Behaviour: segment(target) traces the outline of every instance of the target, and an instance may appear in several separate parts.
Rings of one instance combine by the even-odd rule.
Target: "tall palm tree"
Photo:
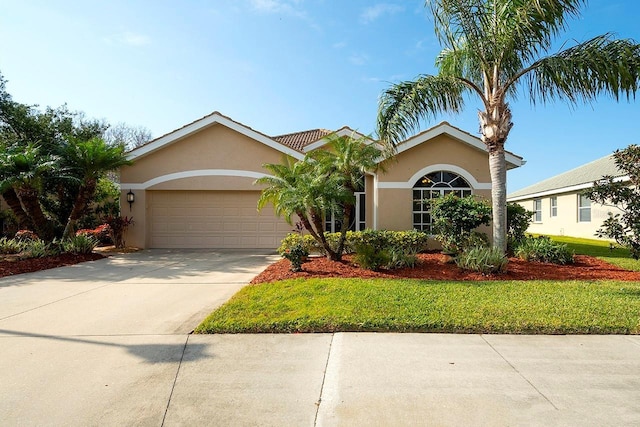
[[[381,167],[379,162],[382,158],[382,151],[366,137],[342,136],[333,133],[324,138],[328,140],[327,148],[311,152],[309,156],[317,162],[322,174],[329,175],[342,181],[342,185],[346,191],[347,195],[340,207],[341,215],[341,225],[340,236],[336,252],[339,260],[343,251],[347,233],[351,220],[351,216],[355,203],[355,193],[361,190],[362,180],[365,172],[375,170]]]
[[[132,164],[124,155],[124,145],[108,145],[103,139],[96,137],[85,141],[71,140],[63,152],[63,160],[69,169],[81,182],[71,211],[67,220],[63,236],[65,238],[72,236],[75,231],[75,227],[78,220],[82,215],[95,193],[98,180],[108,172],[115,170],[122,166]]]
[[[324,215],[327,210],[334,210],[349,196],[339,179],[318,169],[317,163],[308,157],[300,161],[296,161],[286,156],[281,164],[264,164],[263,167],[273,175],[260,178],[254,183],[267,186],[262,190],[258,203],[259,211],[269,203],[273,205],[276,215],[281,216],[291,225],[294,214],[299,218],[304,227],[323,248],[329,259],[336,260],[341,256],[329,244],[324,235]]]
[[[634,97],[640,85],[640,45],[629,39],[615,40],[611,34],[602,35],[555,53],[550,53],[554,39],[566,26],[567,17],[578,17],[587,0],[427,0],[435,20],[436,35],[444,48],[436,59],[438,75],[420,75],[416,80],[395,84],[382,94],[379,105],[378,122],[378,134],[384,144],[391,149],[419,127],[421,120],[432,118],[443,112],[460,112],[464,106],[464,96],[474,94],[481,100],[482,108],[478,114],[482,139],[488,148],[492,190],[493,220],[493,246],[504,251],[506,247],[506,167],[504,146],[513,125],[508,100],[514,97],[519,86],[523,86],[532,101],[545,103],[560,99],[571,104],[592,101],[599,95]]]

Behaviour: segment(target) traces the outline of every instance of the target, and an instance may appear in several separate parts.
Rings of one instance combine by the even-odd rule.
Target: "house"
[[[592,186],[594,181],[600,180],[606,175],[622,180],[626,179],[615,164],[612,154],[509,194],[507,198],[508,202],[515,202],[534,212],[533,221],[527,231],[538,234],[561,235],[589,238],[595,238],[595,234],[610,213],[620,213],[620,209],[610,206],[604,206],[590,201],[582,192]]]
[[[219,113],[215,112],[129,152],[128,156],[134,163],[121,169],[121,197],[122,215],[133,216],[134,224],[127,229],[126,244],[147,248],[275,248],[292,227],[282,219],[277,217],[269,206],[258,212],[256,207],[261,188],[253,183],[268,172],[261,166],[266,163],[280,163],[284,155],[301,160],[307,152],[325,147],[325,138],[331,131],[318,129],[271,137]],[[417,201],[453,191],[462,195],[475,194],[489,198],[491,187],[487,151],[480,139],[444,122],[410,138],[399,145],[395,159],[387,164],[385,173],[369,173],[364,176],[362,190],[357,196],[354,229],[429,230],[431,223],[428,206]],[[523,164],[523,158],[507,152],[507,167],[514,168]],[[337,131],[337,135],[350,135],[354,132],[346,126]],[[327,218],[328,229],[336,228],[331,218]],[[127,197],[134,198],[128,205]]]

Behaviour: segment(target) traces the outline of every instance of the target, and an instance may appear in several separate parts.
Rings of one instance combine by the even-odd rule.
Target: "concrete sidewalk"
[[[147,251],[64,268],[0,280],[0,425],[114,425],[173,426],[190,425],[237,426],[455,426],[560,425],[565,426],[640,425],[640,336],[534,336],[352,333],[273,335],[189,335],[190,331],[214,308],[232,295],[274,258],[264,254],[205,251],[182,252]]]

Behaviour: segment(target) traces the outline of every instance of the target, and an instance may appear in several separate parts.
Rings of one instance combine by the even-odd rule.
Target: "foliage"
[[[538,237],[529,237],[523,240],[518,246],[515,251],[516,256],[526,261],[534,261],[545,262],[563,265],[574,263],[574,253],[564,244],[555,242],[547,236],[540,236]]]
[[[31,240],[25,242],[25,246],[22,254],[22,258],[40,258],[52,255],[59,253],[56,246],[49,243],[41,239]]]
[[[532,221],[533,212],[528,210],[521,205],[520,204],[511,202],[507,204],[507,246],[508,252],[512,253],[517,246],[526,236],[525,234]]]
[[[501,0],[431,0],[426,3],[431,10],[436,35],[443,47],[436,60],[438,75],[421,75],[414,81],[401,82],[390,87],[380,96],[377,126],[380,140],[389,152],[394,152],[397,145],[419,128],[422,120],[436,118],[440,113],[461,113],[470,94],[477,96],[482,106],[478,116],[483,141],[487,147],[492,186],[493,246],[505,251],[507,241],[505,144],[513,126],[509,101],[516,98],[522,87],[532,103],[562,100],[574,105],[582,101],[589,103],[601,95],[631,99],[640,87],[640,45],[632,39],[616,39],[609,33],[595,37],[585,42],[564,46],[564,50],[555,51],[555,39],[566,27],[568,17],[578,17],[585,0],[514,1]]]
[[[115,247],[120,249],[125,247],[124,234],[128,227],[134,224],[133,217],[114,216],[106,219],[106,223],[108,224],[110,231],[110,236],[113,243]]]
[[[393,246],[387,251],[389,258],[386,267],[389,269],[412,268],[416,267],[419,262],[416,249],[404,249],[397,247]]]
[[[631,145],[623,150],[616,150],[613,155],[616,165],[622,174],[629,177],[629,181],[622,181],[612,176],[604,176],[601,181],[596,181],[592,187],[583,193],[593,201],[605,205],[614,206],[621,210],[622,214],[609,212],[608,217],[596,233],[597,237],[613,239],[619,244],[629,249],[631,256],[636,260],[640,259],[640,145]]]
[[[79,234],[68,239],[62,240],[62,247],[64,251],[69,253],[76,254],[87,254],[92,252],[98,244],[98,240],[96,238],[86,234]]]
[[[430,200],[431,206],[431,213],[433,220],[433,228],[435,233],[435,237],[443,246],[443,250],[454,254],[460,252],[467,244],[473,230],[482,225],[488,225],[491,218],[491,209],[486,201],[480,200],[473,196],[469,196],[460,198],[453,193],[450,193],[445,196]]]
[[[25,246],[25,242],[17,239],[10,239],[6,237],[2,237],[0,240],[0,254],[15,254],[19,253],[23,250]]]
[[[473,247],[460,253],[455,259],[456,265],[462,269],[474,271],[484,274],[492,274],[505,272],[508,264],[508,259],[502,251],[496,248],[480,247]]]
[[[389,251],[385,249],[379,249],[371,244],[358,244],[356,247],[356,252],[354,258],[355,263],[362,268],[370,270],[377,271],[381,268],[387,266],[391,260],[391,257]]]
[[[32,241],[40,240],[40,239],[37,234],[32,231],[28,230],[20,230],[18,231],[17,231],[14,237],[16,240],[25,242]]]
[[[111,238],[111,227],[107,224],[102,224],[93,229],[81,229],[76,232],[76,236],[83,235],[91,237],[103,244],[112,243]]]
[[[294,245],[290,248],[281,253],[283,257],[290,261],[291,265],[291,271],[298,272],[302,270],[302,263],[306,260],[309,255],[309,251],[308,251],[303,243],[299,243]]]
[[[380,279],[372,280],[362,279],[328,278],[287,280],[245,287],[203,321],[196,329],[196,333],[244,333],[347,332],[355,331],[530,334],[640,334],[640,283],[615,281],[500,281],[466,282]]]
[[[593,256],[603,260],[624,269],[634,271],[640,271],[640,261],[631,258],[629,250],[610,241],[602,240],[578,238],[565,236],[548,236],[553,240],[557,242],[566,244],[568,248],[577,254]]]

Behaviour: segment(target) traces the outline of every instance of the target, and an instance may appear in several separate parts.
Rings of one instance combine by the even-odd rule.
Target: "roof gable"
[[[397,145],[396,153],[399,154],[417,146],[438,136],[445,134],[453,138],[485,153],[488,153],[488,149],[481,139],[449,124],[445,121],[416,135]],[[516,155],[508,151],[504,151],[508,169],[512,169],[523,165],[525,162],[522,157]]]
[[[216,111],[169,133],[153,140],[144,145],[133,150],[127,153],[127,159],[132,160],[148,155],[166,146],[179,141],[203,129],[216,124],[222,125],[285,154],[289,155],[297,159],[303,159],[303,154],[280,142],[243,124],[229,118]]]

